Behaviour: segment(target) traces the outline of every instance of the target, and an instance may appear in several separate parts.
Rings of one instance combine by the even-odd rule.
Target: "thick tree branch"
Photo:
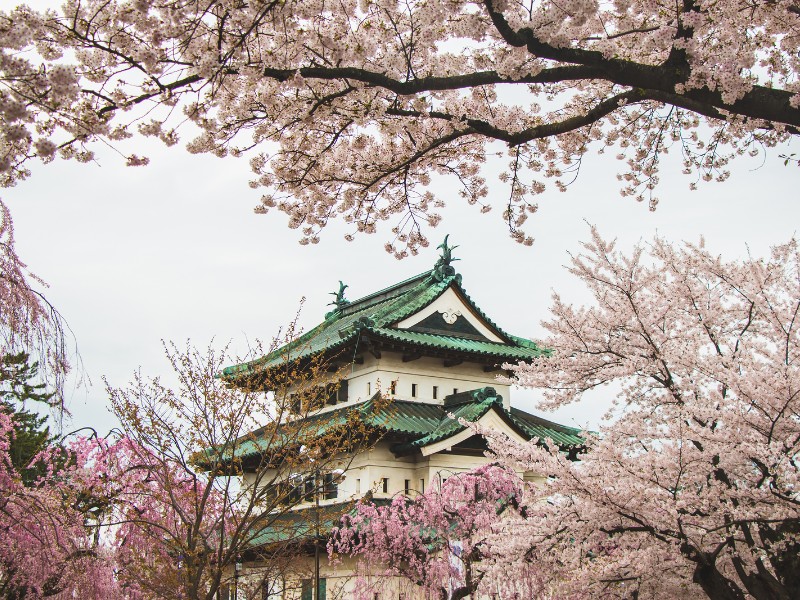
[[[433,76],[403,80],[395,79],[385,74],[354,67],[334,67],[310,66],[297,69],[280,69],[269,67],[263,69],[264,76],[280,81],[285,81],[298,74],[307,79],[332,80],[351,80],[386,89],[402,96],[414,95],[425,92],[463,89],[487,85],[506,84],[541,84],[590,79],[600,76],[602,71],[591,67],[575,65],[546,69],[537,74],[516,78],[503,77],[495,71],[480,71],[460,75],[446,76]]]
[[[661,65],[650,65],[624,60],[605,57],[598,51],[569,47],[556,47],[540,41],[531,29],[526,28],[516,31],[510,26],[502,13],[495,9],[493,0],[483,0],[487,12],[497,30],[505,41],[515,47],[526,47],[530,54],[541,58],[594,68],[602,72],[597,78],[628,87],[646,89],[651,94],[662,93],[662,101],[679,106],[678,97],[685,98],[688,105],[683,107],[716,118],[723,118],[723,111],[755,119],[760,119],[793,126],[792,133],[797,134],[800,123],[800,109],[793,107],[790,102],[793,94],[787,91],[756,85],[740,99],[731,104],[725,103],[720,92],[710,90],[706,88],[689,90],[683,94],[675,94],[676,85],[684,83],[686,78],[686,69],[667,61]]]
[[[485,121],[467,118],[459,118],[449,114],[436,111],[425,113],[418,111],[393,108],[387,109],[386,114],[410,117],[422,117],[428,114],[432,117],[454,122],[461,121],[469,127],[459,130],[464,134],[478,134],[505,142],[511,147],[518,146],[537,139],[561,134],[576,130],[591,124],[625,104],[631,101],[640,101],[644,99],[641,91],[637,90],[619,94],[601,102],[584,114],[555,122],[547,123],[525,129],[519,132],[511,132],[497,127]]]

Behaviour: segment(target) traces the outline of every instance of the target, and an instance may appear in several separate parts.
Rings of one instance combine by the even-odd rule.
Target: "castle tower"
[[[497,382],[503,364],[532,360],[547,354],[533,342],[501,330],[476,304],[462,286],[462,279],[452,265],[455,260],[445,237],[440,256],[433,269],[352,301],[345,299],[345,285],[340,282],[333,306],[323,322],[292,342],[255,361],[226,368],[222,375],[232,382],[257,380],[258,376],[290,364],[301,370],[312,362],[322,360],[343,379],[334,384],[323,405],[310,412],[297,408],[305,422],[319,421],[321,431],[340,416],[358,410],[376,433],[373,445],[356,455],[346,457],[346,471],[321,474],[325,481],[316,494],[295,493],[296,505],[281,518],[287,531],[299,530],[290,523],[308,522],[308,511],[314,511],[315,532],[307,531],[308,536],[320,539],[338,522],[338,517],[366,495],[374,502],[389,501],[396,493],[411,496],[424,492],[451,475],[488,463],[484,439],[458,421],[475,422],[502,432],[515,440],[550,439],[565,452],[576,453],[583,443],[579,430],[562,426],[511,406],[509,385]],[[296,583],[272,588],[270,598],[313,600],[346,597],[353,565],[328,566],[324,546],[321,558],[316,542],[308,551]],[[260,450],[258,432],[236,452],[247,475],[248,465],[256,465]],[[254,545],[273,543],[279,536],[273,526],[254,539]],[[313,579],[319,578],[318,599],[313,598]],[[536,474],[526,472],[525,479],[536,479]],[[409,600],[414,593],[401,592]],[[302,480],[292,484],[303,488]]]

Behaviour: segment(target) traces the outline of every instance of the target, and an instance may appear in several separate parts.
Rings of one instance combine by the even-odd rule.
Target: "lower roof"
[[[319,436],[336,427],[345,426],[355,418],[382,435],[391,434],[392,439],[399,440],[390,448],[397,454],[407,454],[463,432],[467,427],[460,421],[475,422],[493,409],[517,434],[526,439],[538,438],[540,444],[549,439],[564,451],[573,451],[582,447],[585,443],[581,430],[561,425],[515,408],[508,410],[503,406],[503,399],[493,388],[487,387],[447,396],[442,404],[395,399],[390,401],[379,400],[377,395],[369,400],[343,406],[306,417],[302,425]],[[271,432],[267,439],[263,433],[257,432],[242,439],[233,456],[241,460],[257,457],[265,452],[274,452],[280,445],[275,442],[280,437]]]

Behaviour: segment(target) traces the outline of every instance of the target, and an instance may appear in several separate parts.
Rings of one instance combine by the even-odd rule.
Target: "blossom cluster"
[[[390,251],[401,257],[419,248],[442,216],[429,188],[434,177],[450,178],[455,194],[484,213],[499,201],[489,198],[486,163],[505,153],[509,163],[499,179],[508,188],[499,212],[516,241],[531,243],[523,224],[536,209],[534,198],[550,186],[565,191],[589,152],[610,150],[622,160],[620,191],[655,206],[662,157],[671,150],[680,153],[691,184],[728,178],[731,158],[770,147],[798,133],[800,94],[798,77],[800,12],[794,0],[764,2],[696,0],[675,3],[662,0],[538,0],[525,4],[496,1],[348,0],[332,5],[321,0],[254,3],[121,0],[68,1],[60,11],[36,12],[24,6],[0,15],[0,110],[4,123],[0,145],[0,173],[6,186],[26,176],[29,158],[91,160],[94,142],[118,142],[137,133],[155,136],[172,146],[190,126],[189,150],[223,156],[251,155],[252,187],[265,191],[256,212],[283,211],[306,243],[316,243],[324,226],[334,218],[351,224],[351,235],[375,233],[382,222],[391,221]],[[147,157],[126,154],[128,165],[145,165]]]
[[[526,542],[536,558],[556,550],[568,585],[619,596],[673,597],[703,594],[713,597],[721,585],[735,597],[755,595],[766,585],[774,598],[797,588],[790,556],[796,556],[800,542],[798,443],[800,439],[800,370],[797,316],[800,305],[800,247],[796,240],[774,247],[770,257],[728,263],[698,244],[675,247],[659,238],[625,257],[593,230],[593,238],[573,261],[572,270],[592,292],[594,305],[577,309],[554,297],[553,319],[545,324],[551,335],[542,343],[553,351],[547,359],[513,367],[517,383],[545,390],[545,406],[553,407],[576,401],[587,391],[613,384],[620,390],[615,406],[616,420],[601,428],[600,435],[587,435],[587,450],[578,464],[553,449],[517,445],[496,437],[491,447],[515,466],[553,475],[546,486],[549,502],[539,505],[539,515],[527,522]],[[501,553],[512,562],[514,551]]]
[[[438,486],[413,498],[397,494],[388,506],[377,506],[369,502],[359,504],[353,516],[345,515],[341,526],[334,531],[328,548],[332,554],[343,553],[357,557],[368,564],[373,576],[380,570],[380,576],[376,582],[364,574],[357,588],[360,597],[372,599],[375,585],[385,584],[392,577],[404,577],[423,589],[433,597],[460,598],[477,591],[495,593],[505,584],[491,578],[484,579],[485,566],[481,563],[487,556],[486,545],[499,521],[518,522],[526,496],[526,485],[514,471],[491,463],[471,471],[457,473],[443,479]]]

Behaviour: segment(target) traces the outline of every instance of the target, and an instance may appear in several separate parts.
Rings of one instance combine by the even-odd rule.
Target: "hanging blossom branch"
[[[434,177],[454,177],[461,196],[485,212],[491,208],[484,164],[503,148],[516,171],[500,173],[499,184],[516,186],[502,216],[519,242],[533,241],[516,224],[529,215],[533,197],[552,187],[565,192],[586,156],[613,147],[621,162],[620,193],[656,205],[662,154],[672,149],[679,151],[692,189],[699,181],[726,180],[734,157],[762,152],[800,133],[800,19],[795,2],[707,2],[684,0],[663,7],[644,0],[618,3],[535,1],[526,6],[494,0],[475,2],[344,2],[333,6],[320,0],[235,6],[214,1],[201,5],[176,2],[72,1],[59,12],[38,13],[22,7],[0,15],[3,132],[0,142],[0,169],[6,185],[28,176],[26,165],[31,158],[91,160],[93,142],[115,143],[139,133],[175,145],[181,127],[190,122],[202,132],[187,145],[192,152],[251,157],[252,188],[264,190],[257,212],[284,211],[307,243],[315,243],[328,223],[339,218],[352,225],[352,234],[376,232],[381,222],[394,222],[389,250],[401,257],[427,243],[426,231],[440,222],[439,203],[429,190]],[[146,157],[129,154],[127,164],[146,165]]]
[[[7,206],[0,200],[0,360],[7,354],[26,352],[32,355],[43,367],[40,371],[46,382],[55,392],[53,406],[60,414],[65,412],[63,389],[65,378],[70,369],[70,356],[69,329],[60,313],[35,286],[45,288],[46,284],[42,279],[30,272],[15,251],[13,222]]]

